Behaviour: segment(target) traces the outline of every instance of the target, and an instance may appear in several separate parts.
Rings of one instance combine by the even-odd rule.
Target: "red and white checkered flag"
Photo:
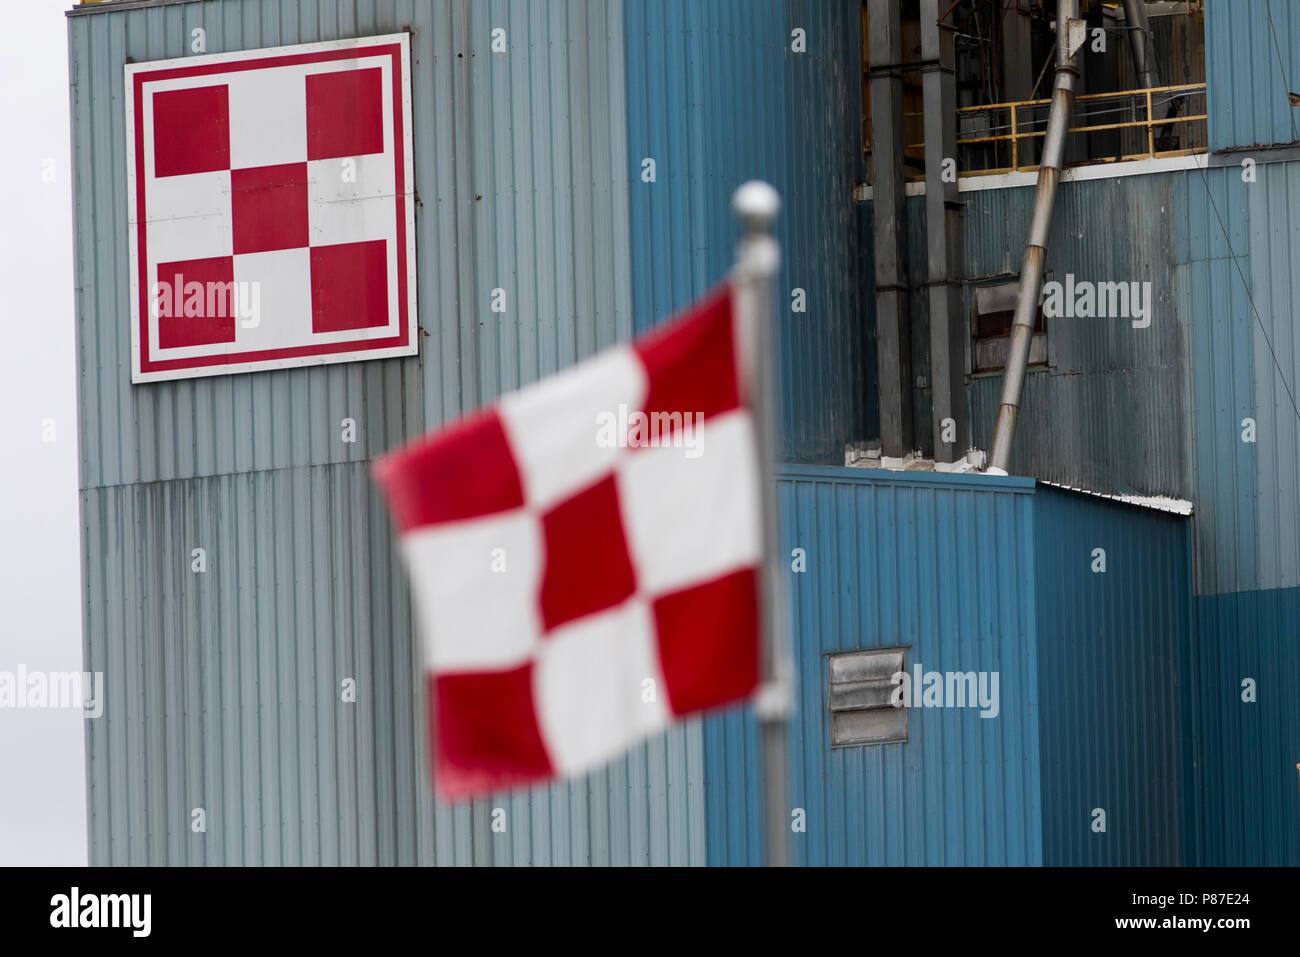
[[[726,284],[679,318],[630,345],[620,346],[518,392],[380,460],[373,470],[390,503],[409,574],[427,671],[436,789],[447,798],[583,772],[600,765],[680,716],[749,696],[759,682],[759,594],[763,537],[754,422],[746,397],[732,287]]]

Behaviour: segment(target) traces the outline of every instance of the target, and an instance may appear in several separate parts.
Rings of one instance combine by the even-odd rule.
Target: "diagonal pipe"
[[[1078,75],[1077,56],[1078,44],[1073,44],[1071,24],[1078,24],[1078,0],[1059,0],[1056,27],[1056,71],[1048,122],[1038,175],[1034,205],[1022,266],[999,407],[995,423],[993,443],[987,473],[1007,475],[1039,297],[1041,293],[1047,246],[1074,95],[1074,84]]]

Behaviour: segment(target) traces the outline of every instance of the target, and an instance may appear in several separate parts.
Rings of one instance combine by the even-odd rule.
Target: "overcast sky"
[[[0,291],[3,344],[0,353],[0,567],[0,672],[78,670],[82,669],[74,320],[66,10],[73,0],[11,0],[4,5],[5,27],[0,33]],[[86,806],[82,718],[78,711],[0,708],[0,865],[86,863]]]

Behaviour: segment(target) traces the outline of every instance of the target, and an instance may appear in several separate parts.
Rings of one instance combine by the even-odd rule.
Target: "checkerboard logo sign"
[[[399,530],[424,651],[437,791],[451,798],[585,772],[685,715],[748,697],[759,676],[760,481],[753,420],[739,363],[732,289],[726,285],[678,319],[631,345],[620,346],[521,391],[379,460],[374,469]],[[614,423],[617,441],[598,440],[599,429]]]
[[[408,37],[403,34],[126,65],[133,382],[142,382],[415,354],[418,346],[415,303],[414,208]]]

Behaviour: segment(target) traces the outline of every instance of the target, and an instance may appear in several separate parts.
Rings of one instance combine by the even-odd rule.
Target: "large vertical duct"
[[[899,0],[868,0],[869,95],[871,108],[871,140],[872,204],[876,295],[879,401],[882,454],[887,458],[900,460],[913,450],[909,298],[907,274],[902,128],[901,24]]]
[[[958,275],[960,268],[960,211],[956,172],[956,90],[953,29],[940,23],[940,0],[921,0],[920,8],[922,49],[926,196],[927,278],[930,324],[930,368],[934,457],[937,464],[950,464],[963,457],[969,445],[969,421],[964,387],[966,334],[962,324]]]
[[[1136,74],[1141,87],[1145,89],[1160,85],[1159,78],[1151,43],[1149,24],[1146,11],[1145,0],[1124,0],[1125,18]]]
[[[988,471],[995,474],[1007,474],[1022,389],[1027,366],[1045,265],[1045,257],[1073,99],[1075,79],[1077,75],[1076,55],[1086,36],[1085,24],[1078,18],[1078,0],[1058,0],[1056,28],[1056,67],[1054,87],[1039,170],[1034,204],[1020,277],[1009,348]]]
[[[1002,15],[1000,35],[1002,43],[1003,83],[1000,100],[1009,102],[1025,100],[1031,97],[1035,78],[1032,53],[1032,36],[1029,0],[1006,0]]]

